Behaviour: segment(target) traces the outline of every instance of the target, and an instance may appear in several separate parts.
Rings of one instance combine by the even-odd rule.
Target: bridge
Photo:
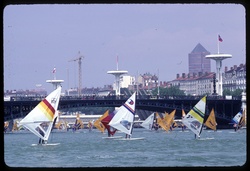
[[[136,110],[138,115],[141,120],[145,120],[152,112],[157,112],[162,113],[166,112],[170,113],[172,110],[176,109],[176,119],[181,119],[182,111],[183,108],[186,113],[203,97],[196,97],[179,96],[175,97],[170,97],[162,99],[138,98],[136,101]],[[207,100],[205,120],[207,118],[212,108],[214,108],[217,122],[219,128],[228,128],[233,126],[229,124],[234,116],[240,111],[242,104],[241,98],[225,99],[212,96],[208,96]],[[78,98],[62,97],[60,100],[58,110],[66,110],[71,108],[90,107],[120,107],[127,99],[127,97],[114,98],[108,97],[110,98]],[[4,121],[15,120],[13,119],[22,118],[28,114],[42,99],[21,99],[23,100],[11,101],[4,101]],[[149,111],[147,112],[141,112],[143,111]]]

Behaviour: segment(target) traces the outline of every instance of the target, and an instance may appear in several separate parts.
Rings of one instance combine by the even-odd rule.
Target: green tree
[[[233,94],[231,95],[236,96],[241,96],[241,95],[243,91],[244,90],[238,89],[237,89],[231,93]]]
[[[243,91],[244,90],[238,89],[234,90],[236,91],[230,91],[229,89],[225,89],[223,90],[223,94],[224,96],[228,95],[237,96],[241,96],[241,95]]]
[[[232,95],[232,92],[228,89],[224,89],[223,92],[223,96],[230,95]]]
[[[159,87],[159,90],[160,96],[174,96],[185,95],[184,91],[179,89],[179,87],[177,86],[173,86],[169,87],[165,87],[167,88]],[[156,96],[158,93],[158,88],[156,88],[152,90],[152,94]]]

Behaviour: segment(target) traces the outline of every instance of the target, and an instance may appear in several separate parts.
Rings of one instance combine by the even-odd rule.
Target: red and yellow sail
[[[106,117],[108,116],[109,112],[109,110],[107,110],[102,116],[95,121],[93,125],[99,130],[103,133],[104,133],[105,129],[106,129],[104,125],[103,125],[101,121]]]
[[[39,103],[38,106],[38,107],[42,112],[48,119],[50,121],[52,121],[55,113],[55,110],[53,106],[45,99]]]

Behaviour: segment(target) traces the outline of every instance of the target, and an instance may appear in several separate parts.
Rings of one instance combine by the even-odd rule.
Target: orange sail
[[[156,115],[157,123],[160,127],[166,131],[170,130],[169,129],[167,126],[166,121],[160,117],[160,116],[156,111]]]
[[[60,120],[54,127],[54,128],[59,129],[61,129],[62,121]]]
[[[182,118],[184,118],[186,114],[183,108],[182,110]]]
[[[214,109],[212,109],[209,116],[206,121],[205,123],[205,127],[206,126],[213,130],[216,130],[216,125],[217,125],[215,116]]]
[[[165,131],[168,131],[173,124],[174,122],[174,118],[176,111],[176,109],[174,110],[169,114],[166,113],[165,117],[164,118],[166,124],[167,130]]]
[[[186,114],[183,108],[182,110],[182,120],[184,118]],[[181,125],[183,131],[185,127],[185,126],[182,122]]]

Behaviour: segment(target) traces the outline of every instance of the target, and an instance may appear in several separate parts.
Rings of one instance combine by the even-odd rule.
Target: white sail
[[[130,135],[132,134],[133,125],[135,114],[135,109],[136,97],[136,93],[134,93],[118,110],[117,112],[109,123],[109,125],[117,129],[118,130],[127,134]]]
[[[205,111],[206,107],[206,96],[204,96],[189,112],[189,113],[184,116],[182,120],[182,123],[192,131],[199,137],[201,132],[204,120]]]
[[[61,87],[58,87],[57,89],[52,92],[44,99],[27,115],[20,121],[19,125],[21,125],[27,129],[46,142],[47,142],[48,139],[53,126],[54,121],[57,119],[58,115],[58,111],[57,111],[60,98],[61,91]]]
[[[153,113],[147,118],[145,118],[147,119],[143,121],[140,125],[145,128],[149,130],[152,130],[154,120],[155,116],[154,117],[155,113]]]

